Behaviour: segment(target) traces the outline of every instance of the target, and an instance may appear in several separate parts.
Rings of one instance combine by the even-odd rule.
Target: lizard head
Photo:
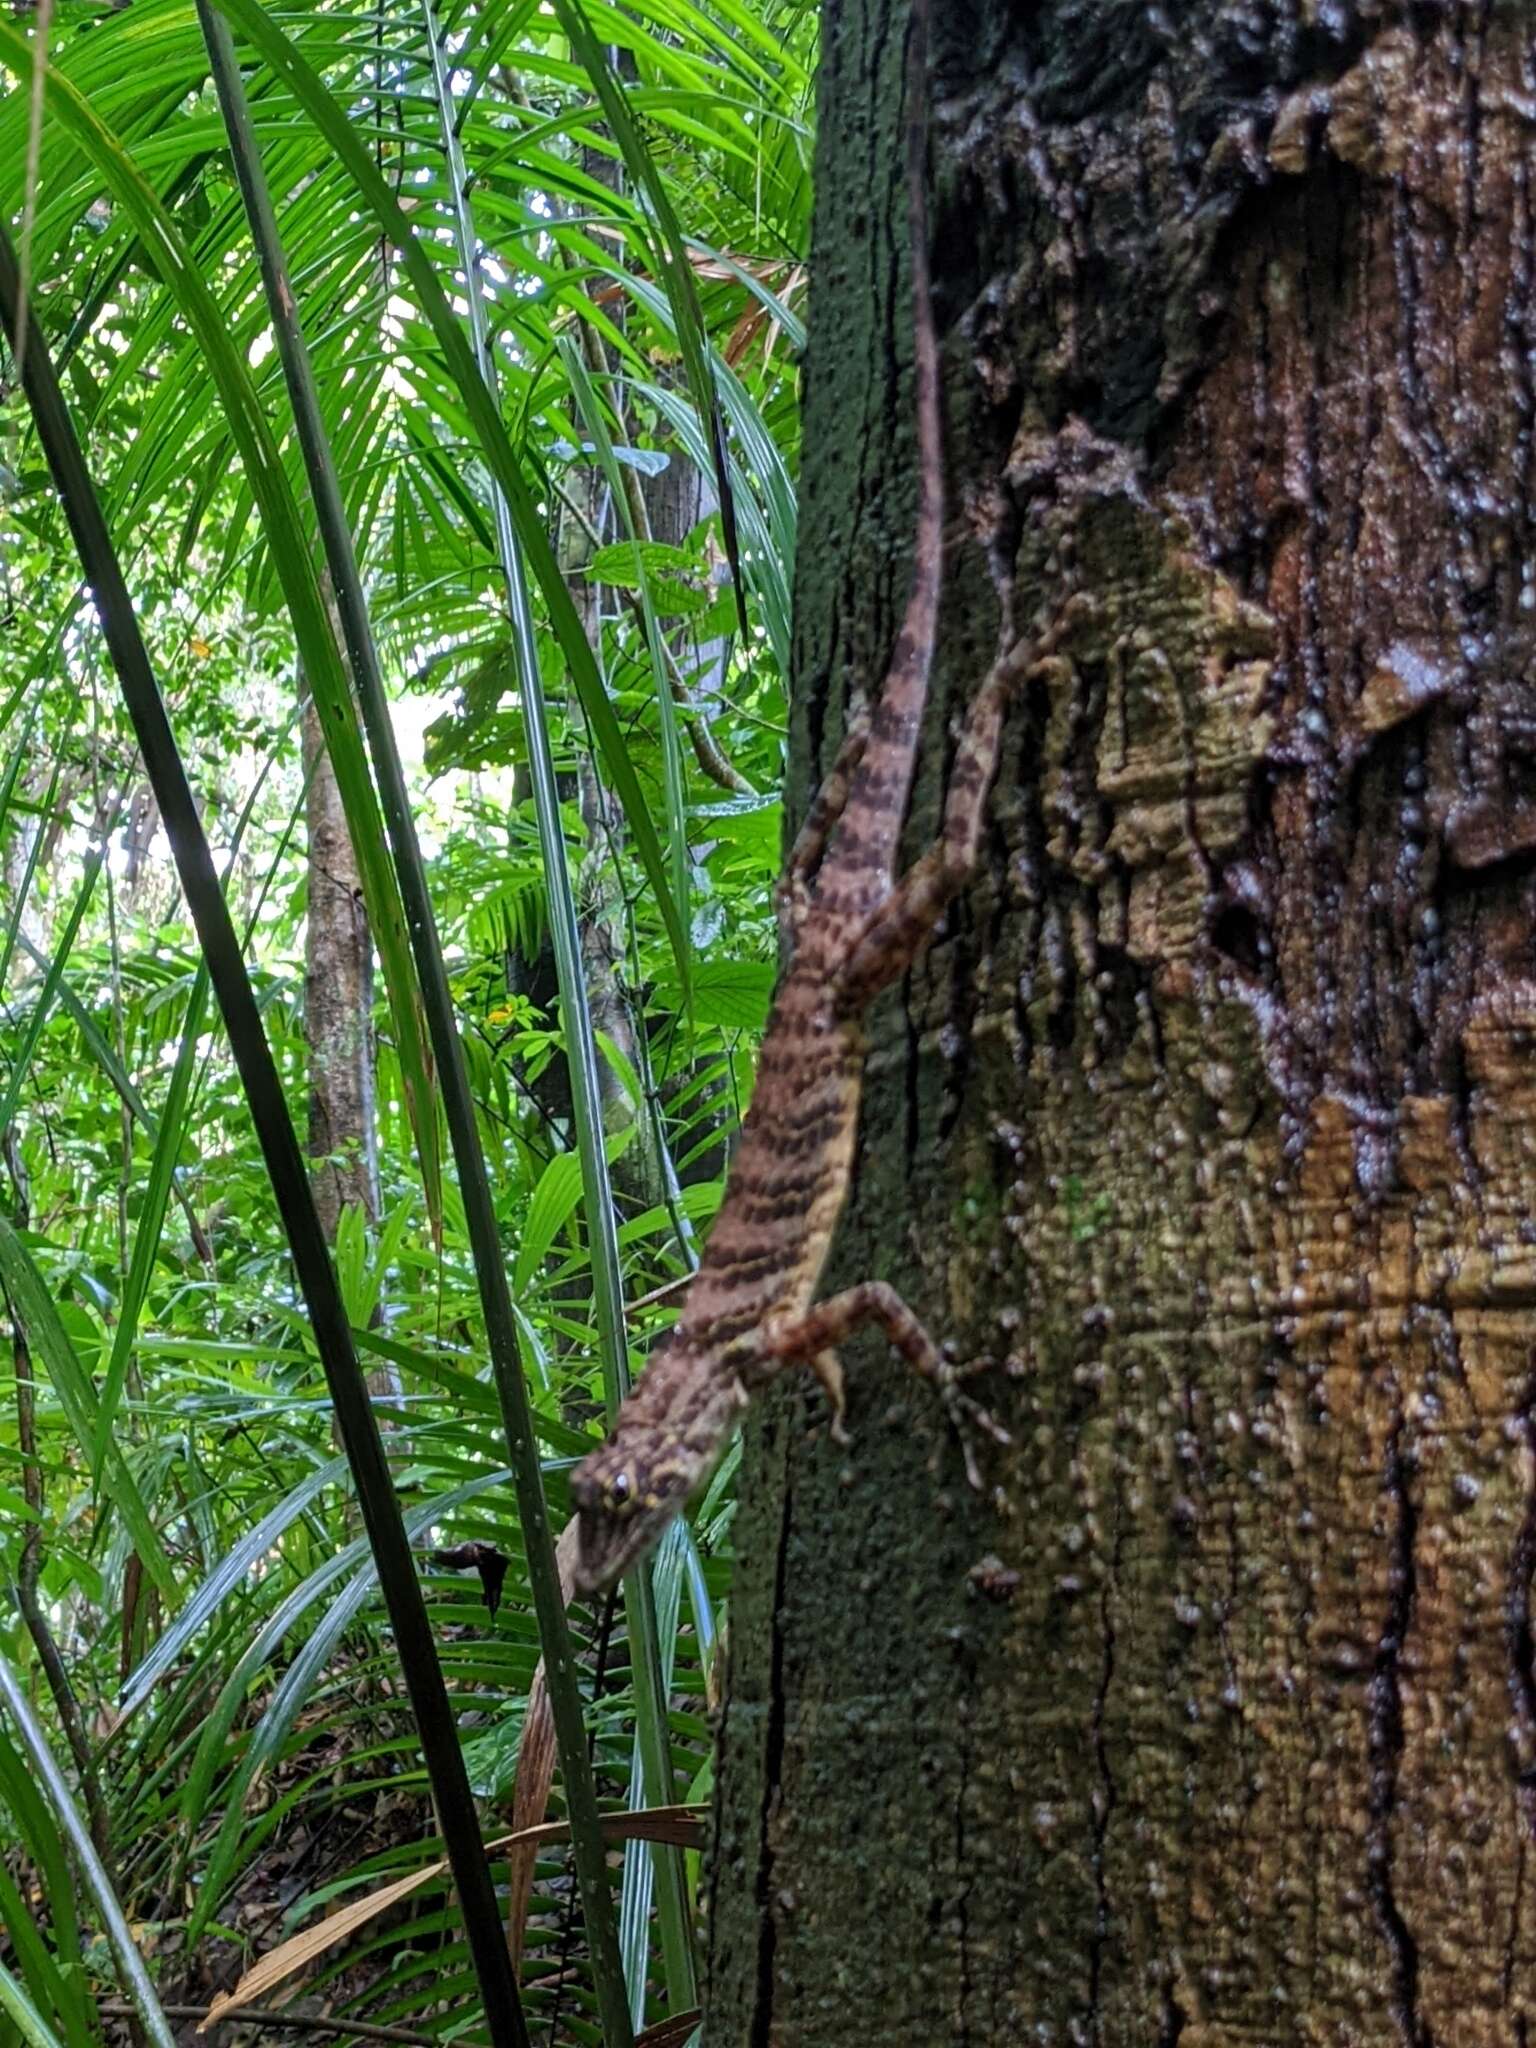
[[[692,1490],[692,1473],[681,1464],[662,1457],[641,1461],[631,1445],[609,1442],[587,1456],[571,1475],[570,1491],[578,1522],[575,1589],[586,1596],[604,1590],[651,1548]]]

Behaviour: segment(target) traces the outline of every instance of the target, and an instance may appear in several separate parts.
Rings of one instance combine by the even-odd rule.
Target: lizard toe
[[[993,1443],[1005,1446],[1013,1442],[1009,1432],[997,1422],[986,1407],[962,1390],[959,1382],[977,1367],[958,1368],[944,1360],[938,1372],[939,1391],[950,1426],[959,1442],[968,1483],[974,1492],[985,1491],[976,1448],[977,1432],[984,1433]]]

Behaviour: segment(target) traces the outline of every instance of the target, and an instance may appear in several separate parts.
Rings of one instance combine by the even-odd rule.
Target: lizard
[[[1043,666],[1059,641],[1067,611],[1044,633],[1004,649],[973,700],[958,740],[937,843],[897,880],[896,871],[935,650],[942,579],[944,500],[938,352],[927,251],[925,68],[928,0],[913,0],[909,18],[906,159],[911,225],[918,503],[911,588],[886,675],[873,701],[857,708],[791,850],[777,896],[785,967],[762,1039],[755,1089],[715,1219],[680,1312],[620,1410],[608,1440],[574,1469],[569,1485],[578,1525],[574,1585],[586,1595],[602,1591],[642,1558],[708,1476],[752,1396],[790,1365],[808,1363],[828,1392],[834,1440],[845,1443],[843,1374],[834,1347],[861,1323],[876,1322],[917,1373],[933,1384],[960,1433],[970,1484],[981,1487],[968,1423],[1005,1442],[1008,1435],[959,1386],[968,1369],[955,1367],[889,1283],[865,1281],[818,1303],[814,1298],[853,1169],[866,1045],[861,1016],[871,1001],[913,962],[978,864],[985,806],[997,762],[1006,699],[1026,675]]]

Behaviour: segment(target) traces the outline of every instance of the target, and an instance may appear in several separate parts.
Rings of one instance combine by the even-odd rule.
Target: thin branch
[[[406,2044],[406,2048],[440,2048],[441,2036],[388,2025],[325,2015],[307,2015],[273,2008],[241,2007],[222,2013],[206,2024],[213,2026],[243,2023],[296,2030],[323,2031],[361,2040]],[[168,2004],[161,2008],[169,2019],[205,2021],[206,2007],[194,2004]],[[128,2017],[130,2009],[122,2001],[102,2002],[97,2009],[104,2018]]]

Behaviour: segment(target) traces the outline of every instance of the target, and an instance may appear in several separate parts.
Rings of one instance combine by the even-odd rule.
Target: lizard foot
[[[812,1355],[809,1361],[812,1370],[825,1391],[832,1411],[829,1432],[832,1442],[845,1447],[852,1441],[845,1424],[846,1406],[845,1376],[837,1351],[824,1348]]]
[[[942,1351],[933,1377],[950,1426],[960,1445],[968,1483],[975,1492],[985,1491],[977,1455],[975,1438],[978,1431],[987,1435],[996,1444],[1006,1446],[1013,1442],[1009,1432],[997,1422],[985,1406],[963,1391],[961,1382],[993,1368],[995,1360],[983,1356],[960,1365]]]
[[[827,1392],[833,1413],[832,1437],[845,1444],[843,1372],[832,1345],[863,1322],[876,1321],[913,1370],[935,1388],[962,1446],[969,1484],[981,1491],[982,1483],[973,1440],[978,1431],[1005,1445],[1011,1439],[982,1406],[962,1390],[962,1382],[995,1366],[993,1358],[984,1357],[959,1365],[949,1347],[939,1348],[889,1283],[875,1280],[854,1286],[798,1315],[771,1315],[751,1337],[751,1374],[760,1376],[791,1360],[808,1363]],[[745,1384],[755,1383],[742,1366]]]

